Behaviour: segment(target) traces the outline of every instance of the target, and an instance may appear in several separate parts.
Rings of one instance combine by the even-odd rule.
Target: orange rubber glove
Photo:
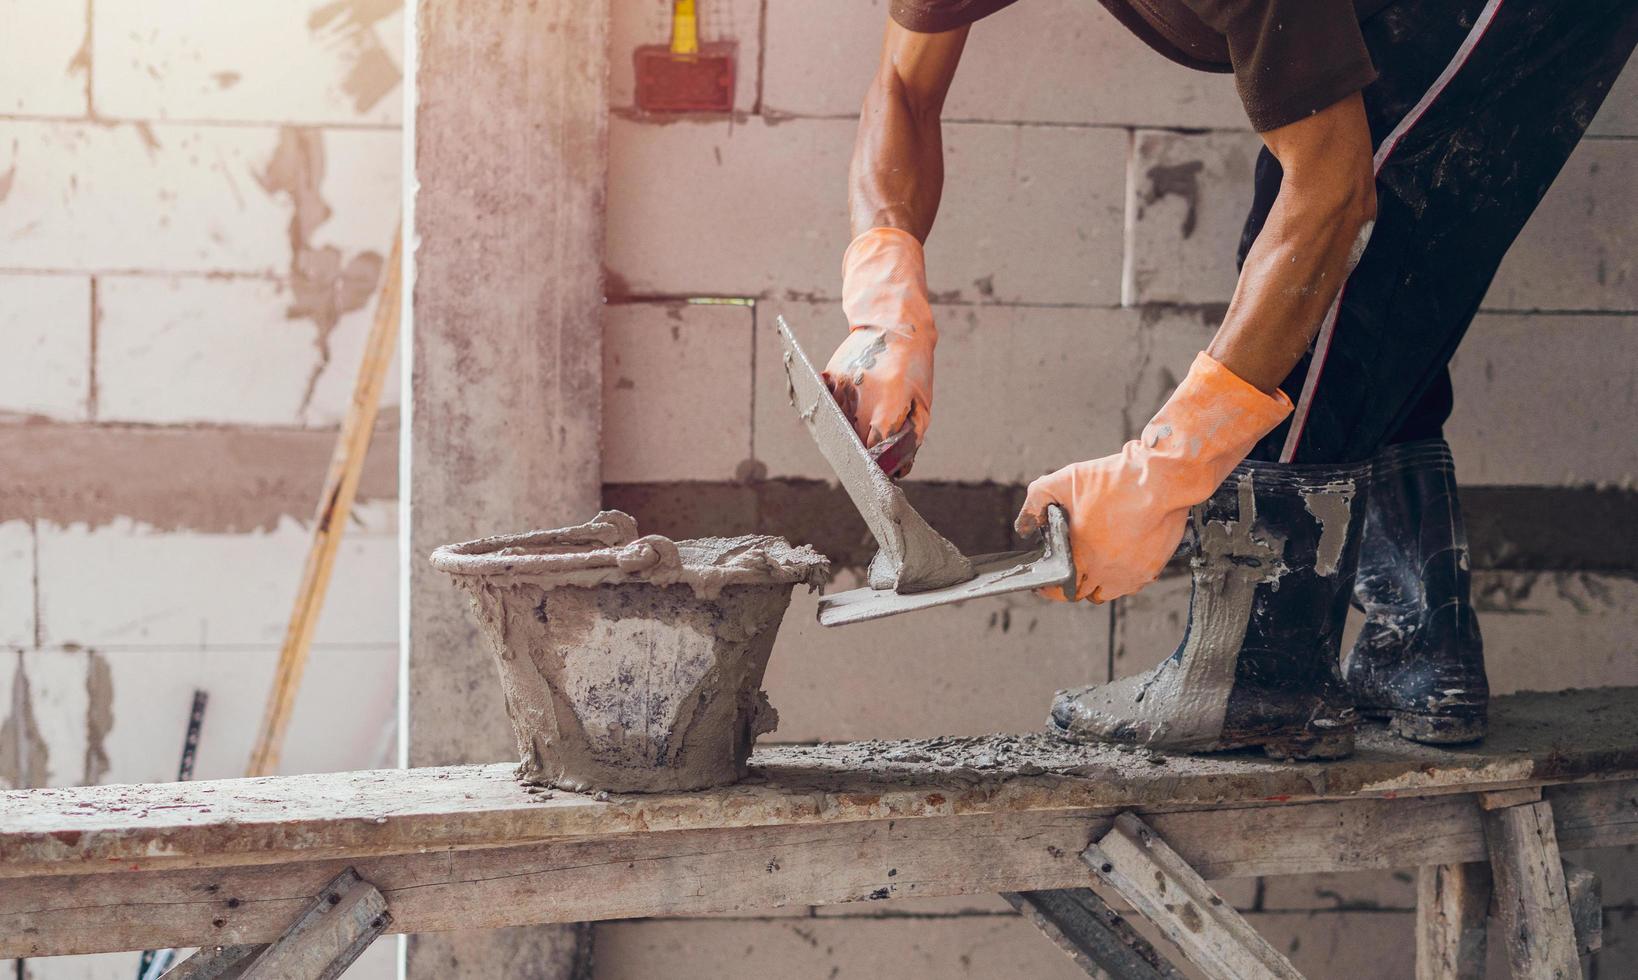
[[[1077,581],[1075,598],[1102,602],[1135,592],[1157,578],[1181,541],[1191,507],[1206,500],[1256,444],[1293,410],[1285,393],[1265,394],[1201,351],[1184,380],[1135,441],[1127,442],[1118,454],[1065,467],[1032,482],[1015,525],[1020,534],[1030,534],[1043,523],[1046,505],[1056,502],[1066,509]],[[1041,590],[1048,598],[1064,600],[1062,588]]]
[[[894,454],[900,461],[891,477],[908,473],[915,449],[920,445],[929,424],[933,377],[933,354],[938,336],[929,305],[922,245],[909,231],[878,226],[855,238],[844,256],[843,309],[851,329],[848,336],[833,354],[823,373],[830,390],[868,449],[913,426],[914,446]]]

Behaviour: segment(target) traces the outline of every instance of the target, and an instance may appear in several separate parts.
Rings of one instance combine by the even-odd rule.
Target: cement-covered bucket
[[[577,790],[676,791],[728,784],[743,777],[754,738],[773,729],[778,717],[760,688],[772,646],[795,584],[820,585],[828,575],[828,560],[810,548],[765,535],[675,541],[659,536],[640,537],[633,517],[608,510],[582,526],[493,537],[437,548],[430,560],[466,590],[495,655],[520,756],[519,777],[526,782]]]

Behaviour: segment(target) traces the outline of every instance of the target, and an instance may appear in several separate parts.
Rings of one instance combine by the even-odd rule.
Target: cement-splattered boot
[[[1362,715],[1387,718],[1394,733],[1419,742],[1450,745],[1484,738],[1489,694],[1479,625],[1471,605],[1468,551],[1449,447],[1441,438],[1391,446],[1376,457],[1353,596],[1367,617],[1344,670],[1346,682]]]
[[[1173,656],[1148,673],[1107,684],[1058,692],[1048,725],[1066,738],[1202,752],[1257,746],[1280,758],[1337,758],[1351,753],[1356,714],[1336,672],[1364,509],[1361,498],[1370,466],[1290,465],[1245,462],[1239,465],[1210,499],[1193,509],[1187,538],[1193,584],[1186,632]]]

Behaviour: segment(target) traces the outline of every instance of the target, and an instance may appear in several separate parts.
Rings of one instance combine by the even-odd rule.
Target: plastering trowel
[[[781,315],[776,321],[792,403],[879,545],[868,572],[869,587],[821,597],[817,616],[822,626],[838,626],[980,597],[1057,586],[1074,586],[1075,571],[1069,544],[1067,519],[1062,509],[1051,505],[1042,544],[1034,549],[968,558],[924,521],[860,439]]]

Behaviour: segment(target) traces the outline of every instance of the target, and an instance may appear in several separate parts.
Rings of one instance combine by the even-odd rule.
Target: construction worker
[[[1160,53],[1192,68],[1233,72],[1248,118],[1265,143],[1256,166],[1254,200],[1239,250],[1241,276],[1218,332],[1141,435],[1110,456],[1070,464],[1033,482],[1016,524],[1021,534],[1038,527],[1049,502],[1066,507],[1079,581],[1069,599],[1107,601],[1143,589],[1184,544],[1194,577],[1188,624],[1176,652],[1147,675],[1057,693],[1048,724],[1064,737],[1203,752],[1258,745],[1277,757],[1335,758],[1351,752],[1356,716],[1386,717],[1398,735],[1428,743],[1472,742],[1485,734],[1488,691],[1450,452],[1441,435],[1453,401],[1447,365],[1508,248],[1560,170],[1638,41],[1638,2],[1618,0],[1101,0],[1117,19]],[[844,257],[843,301],[851,330],[827,365],[827,383],[870,447],[912,428],[918,448],[930,426],[936,329],[929,305],[922,245],[933,226],[944,178],[939,113],[972,24],[1013,0],[893,0],[879,68],[864,101],[848,186],[854,238]],[[1341,672],[1337,662],[1350,593],[1366,612],[1364,629]]]

